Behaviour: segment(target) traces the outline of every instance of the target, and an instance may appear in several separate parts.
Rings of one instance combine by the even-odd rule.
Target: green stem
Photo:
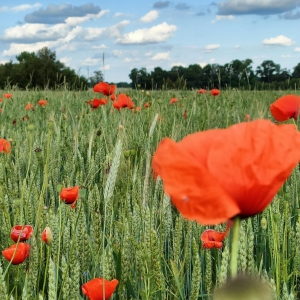
[[[234,221],[232,231],[232,239],[231,252],[230,269],[231,277],[234,278],[236,277],[237,273],[237,268],[238,250],[239,231],[240,227],[240,219],[238,216],[234,218]]]

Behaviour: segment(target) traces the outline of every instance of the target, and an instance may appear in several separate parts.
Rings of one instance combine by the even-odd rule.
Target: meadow
[[[226,128],[233,124],[263,118],[272,120],[269,105],[284,94],[299,94],[299,91],[258,91],[222,90],[219,96],[214,97],[209,94],[198,94],[197,91],[154,91],[128,90],[127,92],[140,110],[123,108],[119,111],[113,108],[110,99],[107,104],[94,109],[87,103],[89,99],[101,97],[92,91],[75,92],[64,89],[57,91],[2,91],[13,93],[10,99],[1,99],[0,136],[11,142],[11,154],[0,153],[0,251],[14,244],[9,235],[14,225],[31,225],[35,231],[28,241],[31,247],[29,256],[22,264],[12,265],[1,256],[0,263],[0,299],[18,300],[47,299],[51,300],[88,299],[82,294],[81,285],[94,278],[118,279],[119,283],[112,299],[191,299],[209,299],[215,287],[225,282],[228,275],[231,235],[226,238],[222,249],[204,249],[200,239],[201,233],[209,227],[224,232],[226,225],[206,226],[184,219],[173,206],[168,196],[164,193],[162,180],[154,178],[151,165],[151,160],[159,142],[166,136],[178,141],[188,134],[214,128]],[[300,171],[297,167],[268,207],[262,213],[242,221],[239,239],[238,271],[258,274],[272,288],[274,299],[291,300],[300,298],[300,214],[299,195]],[[60,192],[63,187],[81,186],[75,210],[60,200]],[[40,238],[45,227],[50,227],[53,237],[52,244],[46,245]],[[42,108],[36,104],[41,99],[48,100],[48,105]],[[34,104],[34,110],[24,110],[28,102]],[[170,98],[178,97],[178,102],[170,105]],[[143,108],[147,101],[150,107]]]

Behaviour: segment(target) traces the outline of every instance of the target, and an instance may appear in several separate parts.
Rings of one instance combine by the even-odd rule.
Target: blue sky
[[[96,70],[101,70],[105,76],[105,80],[111,82],[130,81],[128,76],[131,69],[145,67],[150,71],[157,65],[168,71],[175,65],[187,66],[191,64],[207,64],[216,63],[222,65],[236,59],[253,59],[253,70],[265,60],[272,60],[283,68],[292,70],[300,61],[300,0],[244,0],[158,1],[125,0],[97,1],[88,1],[76,0],[76,4],[57,0],[49,1],[29,2],[12,0],[0,2],[0,64],[13,59],[23,51],[35,52],[45,46],[55,51],[58,59],[81,74],[86,76]]]

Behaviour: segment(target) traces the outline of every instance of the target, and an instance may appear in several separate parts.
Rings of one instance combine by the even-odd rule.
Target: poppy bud
[[[33,131],[35,127],[33,124],[29,124],[28,127],[28,131]]]
[[[100,129],[102,128],[98,129],[96,134],[98,135],[96,136],[100,136],[102,133],[102,129]]]
[[[36,154],[37,159],[40,160],[41,160],[42,156],[42,152],[41,154],[42,150],[41,148],[37,148],[35,149],[34,150]]]
[[[63,187],[63,184],[59,183],[58,183],[56,187],[56,191],[59,193],[60,193]]]
[[[42,235],[42,237],[41,237],[44,243],[48,244],[46,245],[51,245],[51,244],[53,240],[53,236],[50,228],[48,227],[46,227],[43,232]]]
[[[130,151],[130,155],[132,156],[135,156],[136,154],[136,150],[132,149],[128,151]]]
[[[85,199],[87,191],[87,188],[83,186],[80,186],[79,191],[79,198],[81,199]]]
[[[148,90],[146,93],[147,98],[148,97],[150,97],[150,92]]]
[[[131,150],[128,150],[124,151],[124,156],[125,158],[129,158],[131,154],[130,151]]]
[[[120,129],[118,130],[122,130],[124,128],[123,125],[119,124],[118,128]]]
[[[265,217],[264,216],[261,220],[261,226],[263,230],[266,230],[267,228],[267,221]]]
[[[157,102],[158,104],[162,104],[162,99],[159,98],[158,100],[157,98]]]

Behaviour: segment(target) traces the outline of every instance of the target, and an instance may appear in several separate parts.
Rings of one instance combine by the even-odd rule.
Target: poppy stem
[[[237,273],[237,267],[238,249],[239,232],[240,226],[240,219],[239,217],[235,217],[233,222],[232,235],[231,255],[230,265],[230,269],[231,277],[234,278],[236,277]]]

